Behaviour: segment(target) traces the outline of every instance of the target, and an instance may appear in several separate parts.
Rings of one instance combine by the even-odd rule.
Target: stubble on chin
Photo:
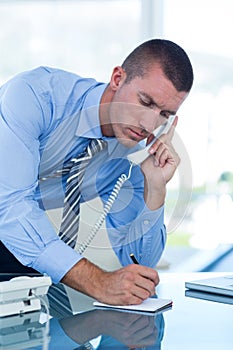
[[[114,125],[116,126],[113,126],[114,137],[119,141],[119,143],[128,148],[133,148],[138,142],[138,140],[132,138],[134,137],[127,135],[127,129],[122,128],[118,125]]]
[[[119,142],[119,143],[128,148],[132,148],[137,145],[138,141],[124,137],[120,136],[115,136]]]

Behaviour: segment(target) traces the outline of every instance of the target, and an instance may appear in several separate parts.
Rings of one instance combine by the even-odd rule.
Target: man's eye
[[[151,101],[146,101],[142,99],[140,99],[140,103],[144,106],[149,107],[153,106],[152,105]]]
[[[160,114],[161,116],[167,119],[169,118],[171,114],[167,112],[163,112],[163,110]]]

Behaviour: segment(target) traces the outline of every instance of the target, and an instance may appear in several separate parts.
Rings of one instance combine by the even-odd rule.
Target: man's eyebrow
[[[150,104],[155,106],[159,108],[159,110],[160,108],[162,112],[167,112],[171,115],[176,115],[177,112],[176,111],[164,110],[162,108],[159,104],[155,101],[154,100],[151,96],[144,92],[140,91],[139,91],[138,95],[140,96],[138,97],[142,96],[146,98]]]

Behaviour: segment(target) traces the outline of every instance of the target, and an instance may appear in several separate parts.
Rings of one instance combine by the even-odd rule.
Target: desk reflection
[[[66,334],[78,344],[88,344],[88,342],[101,336],[101,340],[98,349],[105,349],[114,348],[121,349],[142,349],[160,349],[160,345],[164,334],[164,319],[162,314],[157,314],[156,316],[152,316],[111,310],[92,310],[77,315],[60,320],[60,324]],[[77,349],[81,349],[79,346]]]
[[[50,312],[57,320],[65,335],[79,346],[74,350],[91,349],[149,349],[153,350],[160,349],[160,345],[164,334],[164,319],[162,313],[153,314],[149,315],[147,314],[126,312],[109,309],[108,310],[96,309],[86,310],[73,315],[71,304],[72,304],[63,285],[53,285],[50,289],[48,295],[50,306]],[[78,294],[72,297],[79,299]],[[53,338],[53,333],[50,337]]]

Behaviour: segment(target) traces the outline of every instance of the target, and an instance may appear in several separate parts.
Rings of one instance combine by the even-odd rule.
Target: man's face
[[[164,75],[158,64],[154,64],[148,73],[142,78],[136,77],[128,83],[124,83],[126,76],[124,72],[117,82],[117,86],[110,104],[109,113],[109,121],[111,125],[112,135],[118,138],[119,142],[128,147],[133,147],[135,144],[151,135],[154,129],[165,123],[169,116],[176,113],[178,109],[188,94],[187,92],[178,92],[173,85]]]

